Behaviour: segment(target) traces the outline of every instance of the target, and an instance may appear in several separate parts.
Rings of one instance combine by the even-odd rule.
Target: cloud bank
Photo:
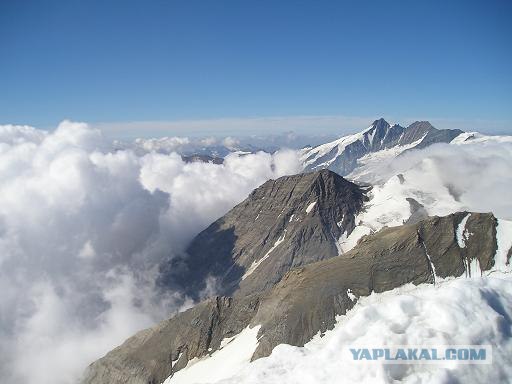
[[[394,175],[401,174],[404,182],[398,183],[393,178],[382,187],[389,190],[389,194],[394,196],[407,195],[413,197],[425,206],[431,215],[445,215],[455,211],[493,212],[495,216],[506,219],[512,219],[512,201],[507,198],[512,188],[512,142],[509,137],[504,137],[500,142],[499,137],[490,136],[485,141],[465,142],[461,144],[437,144],[420,150],[408,151],[389,162],[381,161],[381,166],[371,170],[377,177],[386,180]]]
[[[174,152],[184,156],[197,155],[205,155],[217,157],[223,157],[231,152],[236,151],[249,152],[253,153],[261,150],[272,153],[282,148],[299,149],[309,145],[309,146],[327,142],[334,140],[337,136],[327,135],[300,135],[293,132],[286,132],[281,134],[263,135],[256,135],[241,137],[233,137],[229,136],[221,138],[211,136],[198,138],[183,136],[167,136],[156,138],[144,138],[140,137],[133,140],[113,140],[113,149],[120,150],[132,149],[136,154],[141,155],[151,152],[167,154]]]
[[[139,156],[130,150],[112,151],[100,131],[84,124],[65,121],[50,133],[25,126],[0,126],[0,375],[4,383],[53,384],[70,383],[78,377],[86,365],[111,349],[133,333],[191,304],[189,300],[178,292],[163,291],[154,285],[158,271],[157,266],[182,251],[193,236],[244,198],[253,189],[268,179],[298,172],[301,166],[294,151],[279,151],[274,154],[258,153],[245,156],[228,155],[223,165],[200,163],[185,164],[179,155],[150,153]]]
[[[507,197],[512,189],[512,142],[497,142],[489,141],[481,143],[470,143],[462,145],[456,145],[438,144],[417,152],[411,151],[404,156],[396,159],[392,166],[396,172],[402,170],[407,180],[411,180],[417,189],[427,191],[444,189],[446,192],[442,199],[447,208],[435,213],[440,214],[448,211],[448,207],[455,206],[460,210],[469,210],[479,212],[492,212],[498,217],[506,219],[512,219],[512,201]]]

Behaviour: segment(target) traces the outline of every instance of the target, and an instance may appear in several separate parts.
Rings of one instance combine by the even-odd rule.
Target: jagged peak
[[[438,130],[428,121],[415,121],[406,128],[409,129],[414,129],[433,130]]]
[[[372,125],[373,126],[385,125],[390,126],[390,125],[385,119],[381,117],[381,118],[378,119],[373,122]]]
[[[390,125],[384,118],[380,118],[376,120],[372,122],[372,123],[368,128],[363,131],[363,133],[368,133],[374,130],[380,130],[385,129],[387,130],[390,126]]]
[[[307,196],[315,191],[323,191],[323,195],[327,189],[333,193],[337,193],[341,190],[347,190],[358,191],[364,194],[364,190],[357,185],[328,169],[319,169],[319,170],[281,177],[276,179],[271,179],[252,191],[249,197],[258,200],[264,197],[271,197],[283,190],[290,190],[290,197],[300,198],[300,196]],[[299,188],[294,188],[299,185],[303,186]]]

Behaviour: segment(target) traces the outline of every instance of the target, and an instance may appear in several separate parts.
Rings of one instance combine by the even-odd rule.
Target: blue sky
[[[440,126],[512,133],[512,2],[508,1],[253,1],[194,0],[174,1],[25,0],[21,1],[0,1],[0,124],[12,123],[51,128],[64,118],[89,122],[122,135],[124,121],[144,134],[160,134],[168,121],[170,129],[185,135],[188,130],[222,130],[222,122],[228,118],[234,131],[259,130],[254,121],[275,121],[265,128],[271,130],[292,130],[300,117],[307,117],[301,129],[331,132],[341,129],[364,128],[370,120],[381,116],[404,123],[416,119],[432,119]]]

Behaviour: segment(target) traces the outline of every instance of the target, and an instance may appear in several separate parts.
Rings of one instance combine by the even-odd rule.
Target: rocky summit
[[[302,150],[302,159],[306,170],[330,169],[342,175],[347,175],[358,167],[358,160],[369,154],[392,148],[396,149],[396,154],[415,148],[420,149],[436,143],[448,143],[464,132],[457,129],[436,129],[427,121],[416,121],[405,128],[397,124],[391,125],[382,118],[376,120],[365,130],[359,133],[341,138],[332,142],[313,147],[308,147]]]
[[[315,172],[283,177],[276,180],[269,180],[251,193],[249,197],[203,231],[193,240],[184,257],[163,266],[163,281],[178,282],[188,295],[197,299],[209,284],[213,284],[217,292],[228,295],[244,295],[261,292],[277,283],[290,269],[338,255],[337,241],[342,233],[350,234],[355,226],[355,216],[359,213],[367,199],[363,189],[327,169]]]

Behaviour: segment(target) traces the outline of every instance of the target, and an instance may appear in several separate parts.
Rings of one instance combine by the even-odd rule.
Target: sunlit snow
[[[202,358],[195,358],[190,361],[185,368],[179,371],[170,378],[168,378],[163,384],[179,384],[208,383],[218,381],[231,376],[248,364],[258,344],[257,336],[260,326],[256,326],[252,328],[248,327],[234,337],[224,339],[221,344],[221,348],[215,352],[210,356]]]
[[[306,213],[308,214],[312,211],[315,206],[317,202],[316,201],[311,203],[310,203],[306,209]]]
[[[284,345],[277,346],[270,357],[257,360],[221,383],[227,384],[288,383],[337,383],[341,382],[354,383],[377,383],[399,381],[406,383],[428,382],[433,383],[450,383],[456,376],[459,382],[504,382],[512,379],[512,368],[509,363],[512,347],[510,335],[512,312],[512,276],[495,274],[491,277],[442,281],[437,285],[406,286],[392,291],[360,298],[355,307],[344,316],[340,316],[334,329],[325,333],[323,337],[317,336],[303,347]],[[354,346],[377,347],[399,345],[487,345],[493,345],[492,365],[459,365],[455,363],[434,365],[396,365],[354,362],[348,358],[347,348]]]
[[[246,279],[249,276],[257,269],[259,265],[269,257],[272,251],[284,241],[287,230],[285,228],[283,235],[279,238],[278,239],[265,255],[260,259],[256,261],[254,261],[251,265],[246,271],[242,277],[242,280]]]

